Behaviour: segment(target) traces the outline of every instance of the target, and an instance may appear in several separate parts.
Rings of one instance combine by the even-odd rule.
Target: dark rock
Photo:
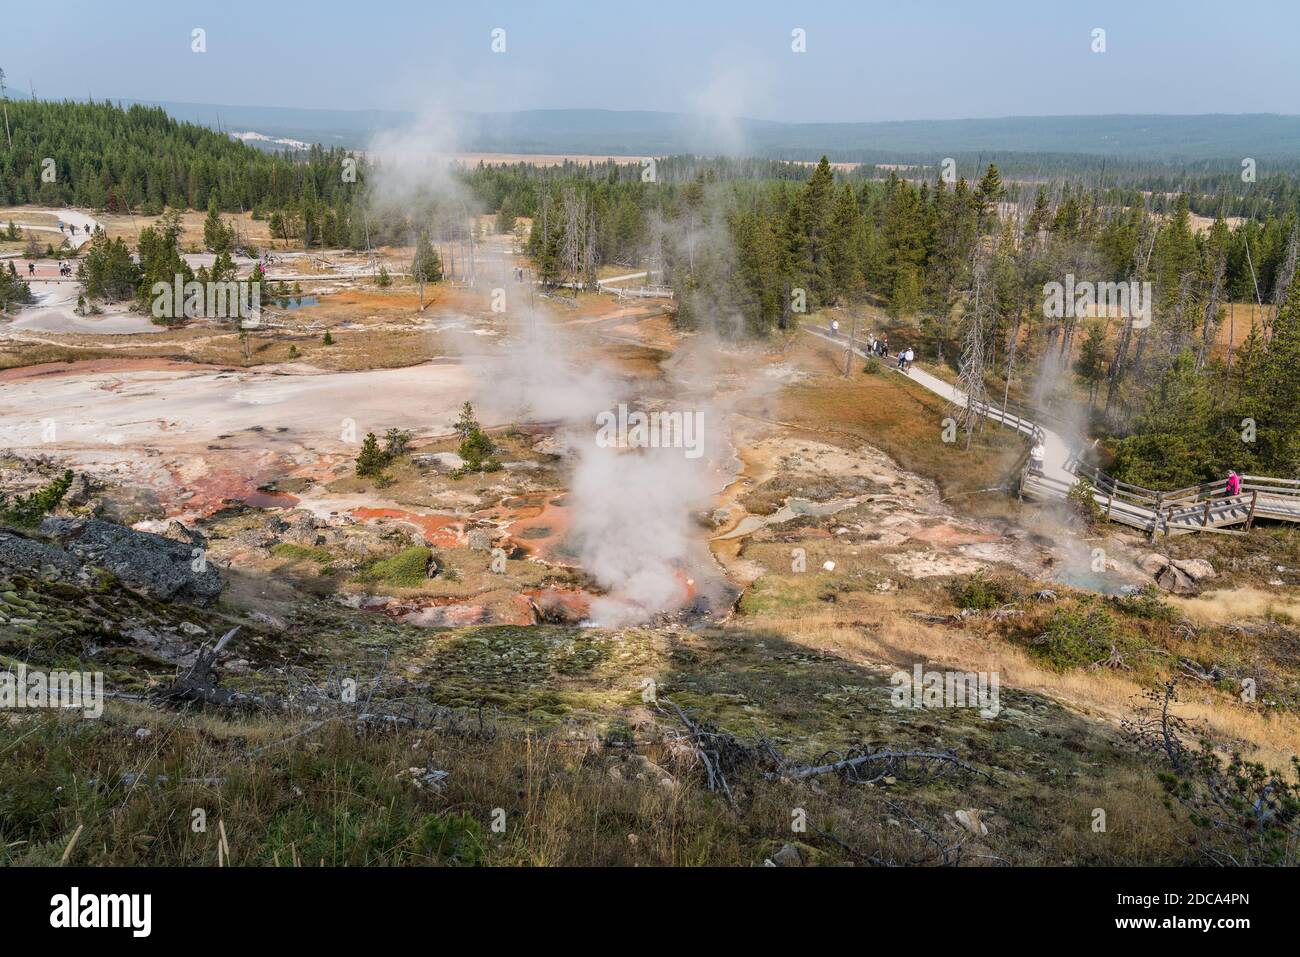
[[[1175,594],[1187,594],[1196,592],[1196,584],[1194,579],[1174,563],[1170,563],[1163,569],[1156,574],[1155,579],[1161,588]]]
[[[215,567],[194,554],[197,546],[186,545],[152,533],[138,531],[98,519],[68,519],[47,518],[42,522],[41,530],[82,561],[108,570],[129,586],[157,600],[178,600],[205,604],[219,596],[224,585]]]
[[[79,506],[86,505],[90,499],[92,491],[92,487],[86,476],[81,473],[75,474],[63,499],[64,504],[70,506]]]
[[[189,528],[177,520],[173,519],[160,534],[165,538],[191,547],[206,548],[208,543],[204,535],[195,530]]]
[[[317,521],[310,516],[302,516],[289,522],[280,535],[282,542],[308,547],[313,547],[325,543],[324,538],[317,530]]]
[[[76,578],[81,566],[76,559],[55,546],[6,531],[0,531],[0,567],[29,574],[35,572],[44,577],[54,577],[71,580]]]

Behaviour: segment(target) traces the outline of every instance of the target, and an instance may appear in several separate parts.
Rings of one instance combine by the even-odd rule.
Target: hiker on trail
[[[838,336],[839,332],[839,325],[838,320],[832,318],[830,325],[830,330],[833,335]]]
[[[906,349],[901,349],[898,354],[896,368],[900,371],[905,371],[906,353]]]
[[[33,276],[35,272],[34,262],[28,261],[27,265],[29,276]]]
[[[878,340],[879,354],[882,358],[887,358],[889,355],[888,334],[883,332],[879,342]]]
[[[914,360],[914,351],[910,346],[906,349],[905,358],[905,370],[909,372]]]
[[[1030,452],[1029,463],[1029,470],[1034,473],[1042,474],[1044,469],[1045,456],[1046,452],[1042,439],[1038,436]]]
[[[1227,476],[1226,490],[1228,496],[1237,496],[1241,494],[1242,483],[1239,475],[1231,469]]]

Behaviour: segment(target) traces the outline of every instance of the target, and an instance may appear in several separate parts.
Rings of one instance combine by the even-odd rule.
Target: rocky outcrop
[[[1172,559],[1167,556],[1153,553],[1144,556],[1138,566],[1147,574],[1151,576],[1162,589],[1177,594],[1193,593],[1197,591],[1201,582],[1215,576],[1215,570],[1210,563],[1202,559]]]
[[[299,510],[292,514],[287,521],[277,522],[275,529],[278,533],[280,541],[306,547],[312,547],[324,544],[325,540],[319,530],[326,524],[308,512]]]
[[[163,537],[190,547],[206,548],[208,543],[206,539],[201,533],[186,526],[178,520],[173,519],[167,525],[163,531],[159,534]]]
[[[8,531],[0,531],[0,569],[18,571],[48,579],[55,578],[69,580],[76,578],[81,569],[81,563],[58,547]]]
[[[47,518],[42,523],[40,531],[81,562],[106,569],[128,586],[158,600],[205,604],[217,599],[224,584],[216,568],[205,560],[198,546],[96,519],[73,519]]]

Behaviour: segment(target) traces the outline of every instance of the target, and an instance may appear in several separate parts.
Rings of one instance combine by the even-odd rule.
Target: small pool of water
[[[296,506],[299,500],[294,496],[284,493],[259,489],[251,493],[243,499],[244,504],[250,507],[267,509],[274,508],[291,508]]]
[[[1063,569],[1052,576],[1053,581],[1068,586],[1102,595],[1115,596],[1134,594],[1140,590],[1138,586],[1113,574],[1074,569]]]

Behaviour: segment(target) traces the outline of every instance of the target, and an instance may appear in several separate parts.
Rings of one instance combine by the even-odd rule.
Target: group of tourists
[[[867,349],[870,354],[884,360],[890,356],[890,347],[887,333],[883,333],[878,337],[870,331],[867,335]],[[897,352],[897,369],[905,373],[909,371],[914,360],[914,350],[910,347],[905,347]],[[840,334],[839,321],[831,318],[829,328],[832,336],[838,337]]]

